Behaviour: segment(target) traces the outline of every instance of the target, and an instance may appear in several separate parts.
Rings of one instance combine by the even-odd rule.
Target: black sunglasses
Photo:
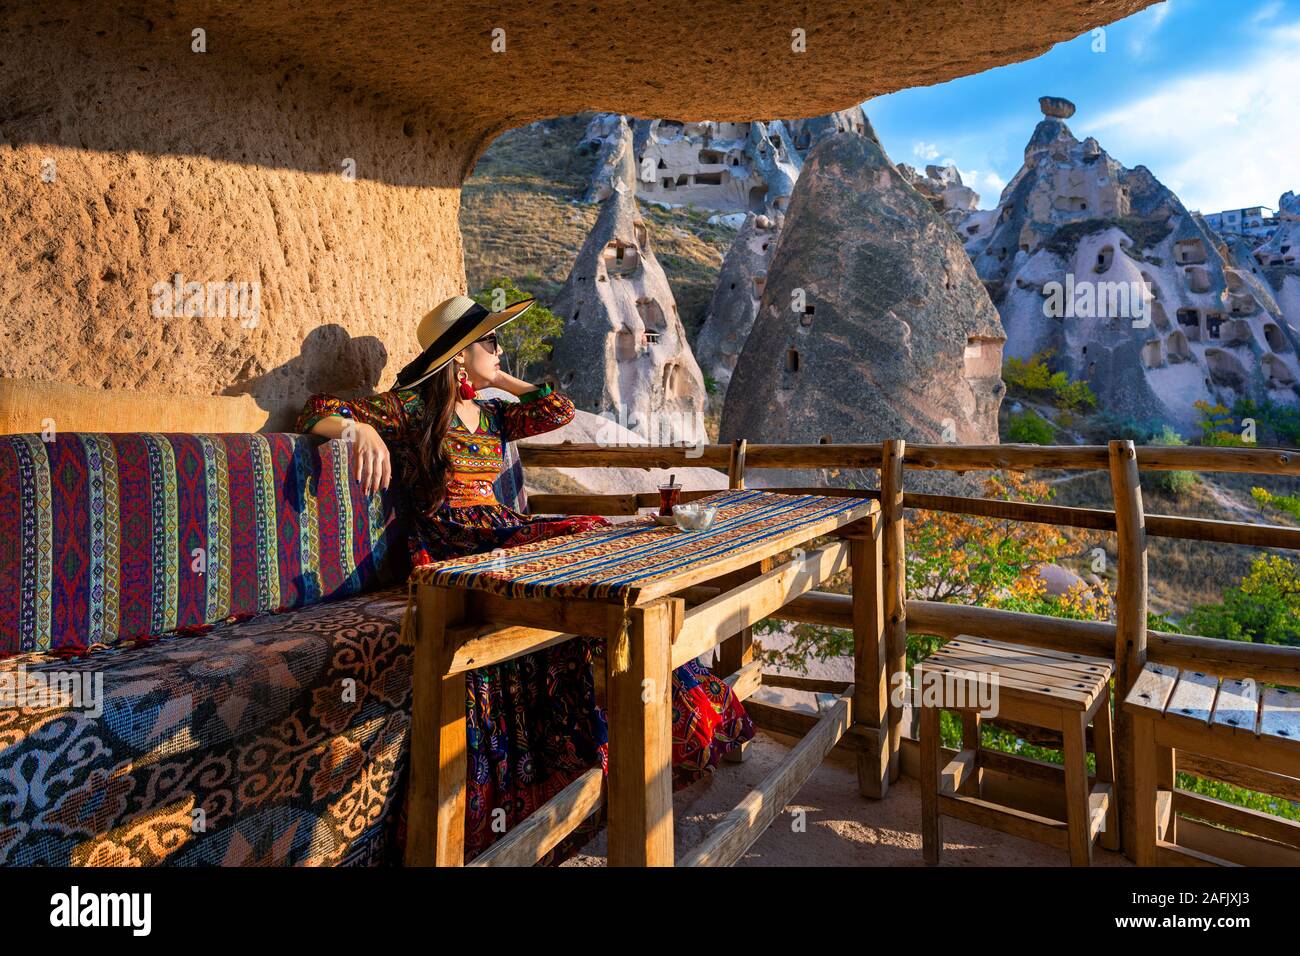
[[[479,344],[482,345],[494,354],[498,351],[499,347],[498,337],[494,331],[475,341]]]

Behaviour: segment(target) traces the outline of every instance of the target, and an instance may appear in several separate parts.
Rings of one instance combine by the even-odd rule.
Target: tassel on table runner
[[[418,620],[417,605],[415,593],[415,586],[411,578],[408,578],[408,594],[407,603],[401,618],[399,633],[399,644],[411,647],[415,647],[418,637]]]
[[[630,637],[629,632],[630,618],[629,614],[630,590],[625,592],[621,617],[621,622],[618,634],[613,643],[613,647],[609,649],[610,661],[609,665],[611,673],[620,673],[630,669],[631,661]]]

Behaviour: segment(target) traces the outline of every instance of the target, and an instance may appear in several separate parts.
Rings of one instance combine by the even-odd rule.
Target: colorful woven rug
[[[771,539],[820,526],[821,534],[861,516],[874,505],[864,498],[782,494],[756,490],[725,490],[698,500],[720,506],[714,523],[708,531],[682,532],[675,527],[657,525],[649,514],[608,529],[597,529],[535,542],[523,546],[451,559],[417,567],[412,573],[411,582],[468,587],[512,597],[575,597],[623,601],[652,583],[680,576]]]

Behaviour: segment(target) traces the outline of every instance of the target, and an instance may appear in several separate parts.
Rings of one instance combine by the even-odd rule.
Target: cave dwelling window
[[[635,360],[637,354],[636,344],[633,332],[629,329],[623,327],[616,335],[616,358],[621,361]]]

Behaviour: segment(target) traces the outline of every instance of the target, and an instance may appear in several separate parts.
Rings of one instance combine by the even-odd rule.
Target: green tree
[[[1052,350],[1033,355],[1028,361],[1011,356],[1004,364],[1003,378],[1010,392],[1028,397],[1048,398],[1059,408],[1063,410],[1082,412],[1094,409],[1097,404],[1097,397],[1085,381],[1071,382],[1065,370],[1052,371],[1048,364],[1053,355]]]
[[[1234,431],[1235,423],[1227,407],[1220,403],[1212,405],[1204,400],[1198,400],[1193,403],[1199,414],[1198,426],[1202,433],[1200,441],[1202,445],[1209,446],[1237,447],[1247,445],[1241,435]]]
[[[502,351],[502,365],[508,373],[525,379],[528,367],[550,355],[553,341],[563,333],[564,321],[538,302],[523,314],[498,329],[497,335]],[[530,296],[527,292],[521,291],[509,277],[502,276],[490,281],[473,297],[476,302],[491,310],[498,310]]]

